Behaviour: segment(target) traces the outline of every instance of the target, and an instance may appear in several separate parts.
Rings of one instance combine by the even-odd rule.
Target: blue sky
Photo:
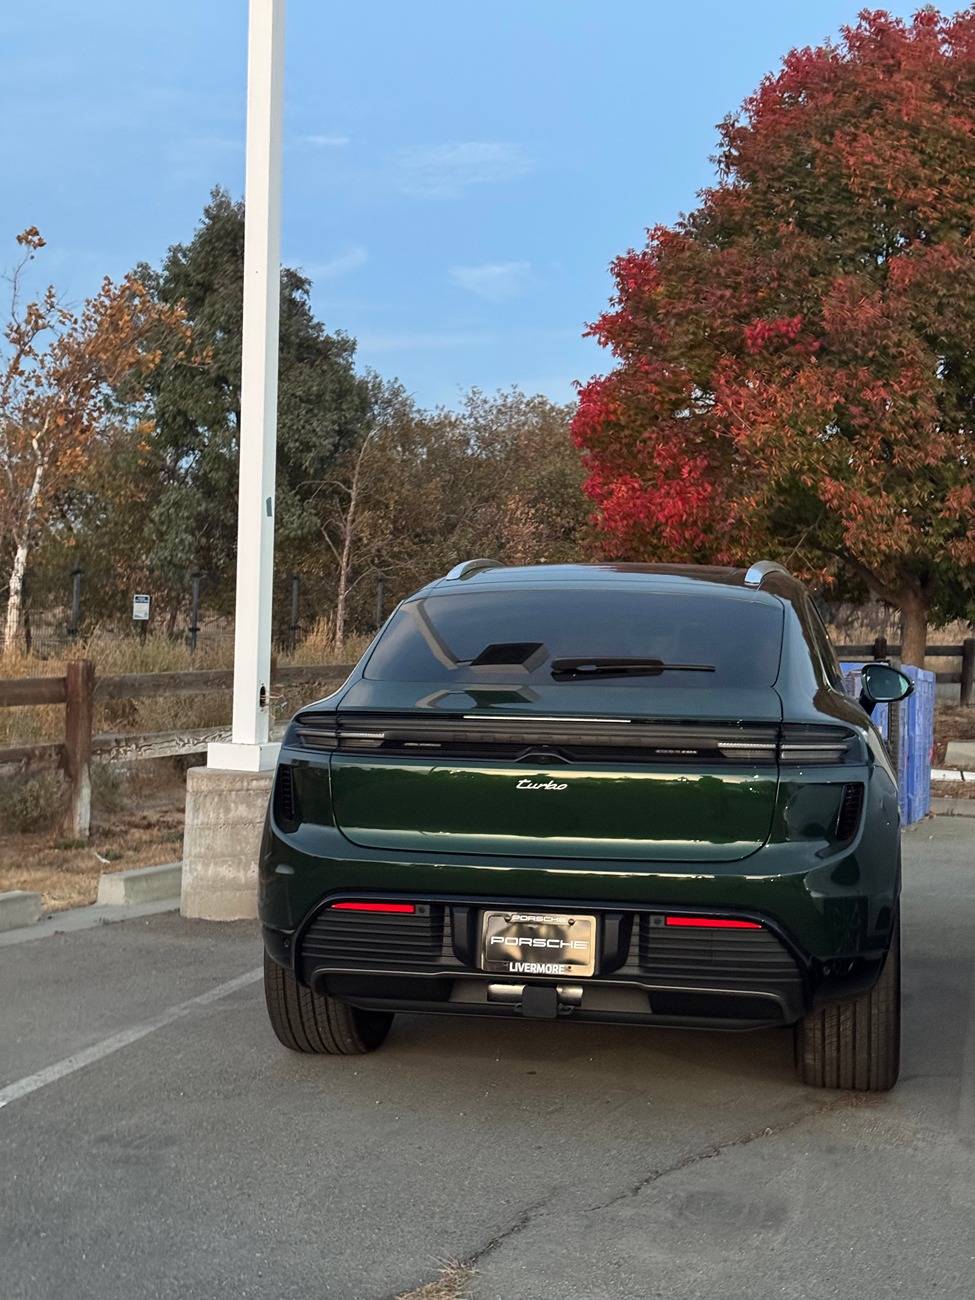
[[[361,0],[358,5],[290,0],[288,16],[283,258],[312,276],[316,314],[359,339],[359,363],[398,378],[425,404],[452,403],[472,384],[490,390],[512,383],[562,399],[607,360],[581,332],[607,302],[610,258],[641,241],[645,226],[673,219],[711,178],[716,125],[792,47],[819,41],[856,17],[858,0],[659,3],[655,0]],[[1,266],[14,260],[13,234],[32,223],[46,236],[42,270],[75,302],[140,259],[157,262],[171,243],[189,238],[213,184],[242,193],[246,0],[35,0],[29,5],[6,5],[0,17],[0,146],[4,163],[0,202]]]

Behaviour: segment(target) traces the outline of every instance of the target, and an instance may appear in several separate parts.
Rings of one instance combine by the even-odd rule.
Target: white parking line
[[[226,982],[196,997],[167,1009],[152,1018],[113,1035],[38,1072],[0,1088],[0,1110],[9,1104],[100,1060],[179,1019],[198,1007],[205,1006],[257,981],[262,975],[262,969],[258,968]]]

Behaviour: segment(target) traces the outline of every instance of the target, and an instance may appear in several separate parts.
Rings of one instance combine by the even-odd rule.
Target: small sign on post
[[[139,622],[145,622],[149,620],[150,616],[150,611],[151,597],[147,594],[133,594],[132,615],[133,620]]]

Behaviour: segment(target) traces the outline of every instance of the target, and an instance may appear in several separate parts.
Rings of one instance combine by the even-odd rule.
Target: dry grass
[[[932,781],[931,786],[932,797],[967,800],[975,800],[975,780],[962,781]]]
[[[469,1300],[471,1283],[473,1279],[473,1269],[451,1260],[442,1268],[439,1277],[435,1280],[409,1292],[398,1295],[397,1300]]]
[[[136,637],[113,638],[103,634],[78,645],[74,658],[92,658],[99,676],[228,668],[233,667],[233,646],[231,638],[200,647],[194,655],[182,644],[161,638],[148,639],[144,644]],[[231,694],[226,690],[191,696],[160,697],[135,701],[103,701],[96,706],[95,732],[145,732],[187,730],[219,726],[230,722]],[[0,709],[0,746],[62,739],[64,712],[62,705]],[[327,623],[319,623],[293,655],[280,655],[279,663],[301,665],[355,662],[366,645],[366,637],[349,640],[340,654],[333,647]],[[64,662],[14,654],[0,656],[0,677],[63,676]],[[314,694],[314,687],[276,689],[271,700],[274,721],[286,719]]]
[[[347,638],[342,653],[336,651],[333,640],[331,627],[328,619],[324,618],[318,620],[305,635],[292,654],[280,656],[280,663],[299,666],[321,664],[335,662],[355,662],[361,655],[373,637],[368,635]]]
[[[85,843],[65,841],[60,830],[51,829],[29,833],[0,832],[0,891],[20,889],[41,892],[45,909],[53,911],[94,902],[100,872],[171,863],[181,858],[185,792],[185,780],[181,765],[166,760],[144,765],[114,791],[108,807],[94,806],[91,840]]]
[[[828,625],[835,645],[870,643],[880,635],[884,635],[890,643],[899,643],[901,638],[899,611],[875,601],[866,605],[842,604],[833,608],[833,616]],[[958,620],[940,627],[929,626],[926,642],[930,645],[959,644],[967,636],[972,634],[971,625],[963,620]]]

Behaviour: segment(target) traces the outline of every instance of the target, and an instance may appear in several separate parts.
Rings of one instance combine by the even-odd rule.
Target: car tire
[[[800,1079],[809,1086],[866,1091],[888,1091],[898,1079],[900,1060],[901,990],[900,971],[900,918],[895,921],[890,947],[879,979],[870,991],[850,1000],[826,1005],[807,1015],[795,1028],[796,1063]]]
[[[354,1055],[367,1053],[379,1047],[387,1036],[393,1017],[393,1013],[366,1011],[352,1007],[328,995],[318,994],[298,982],[292,973],[279,965],[265,952],[264,961],[264,983],[266,1003],[271,1026],[278,1040],[290,1050],[303,1053],[338,1055]]]

